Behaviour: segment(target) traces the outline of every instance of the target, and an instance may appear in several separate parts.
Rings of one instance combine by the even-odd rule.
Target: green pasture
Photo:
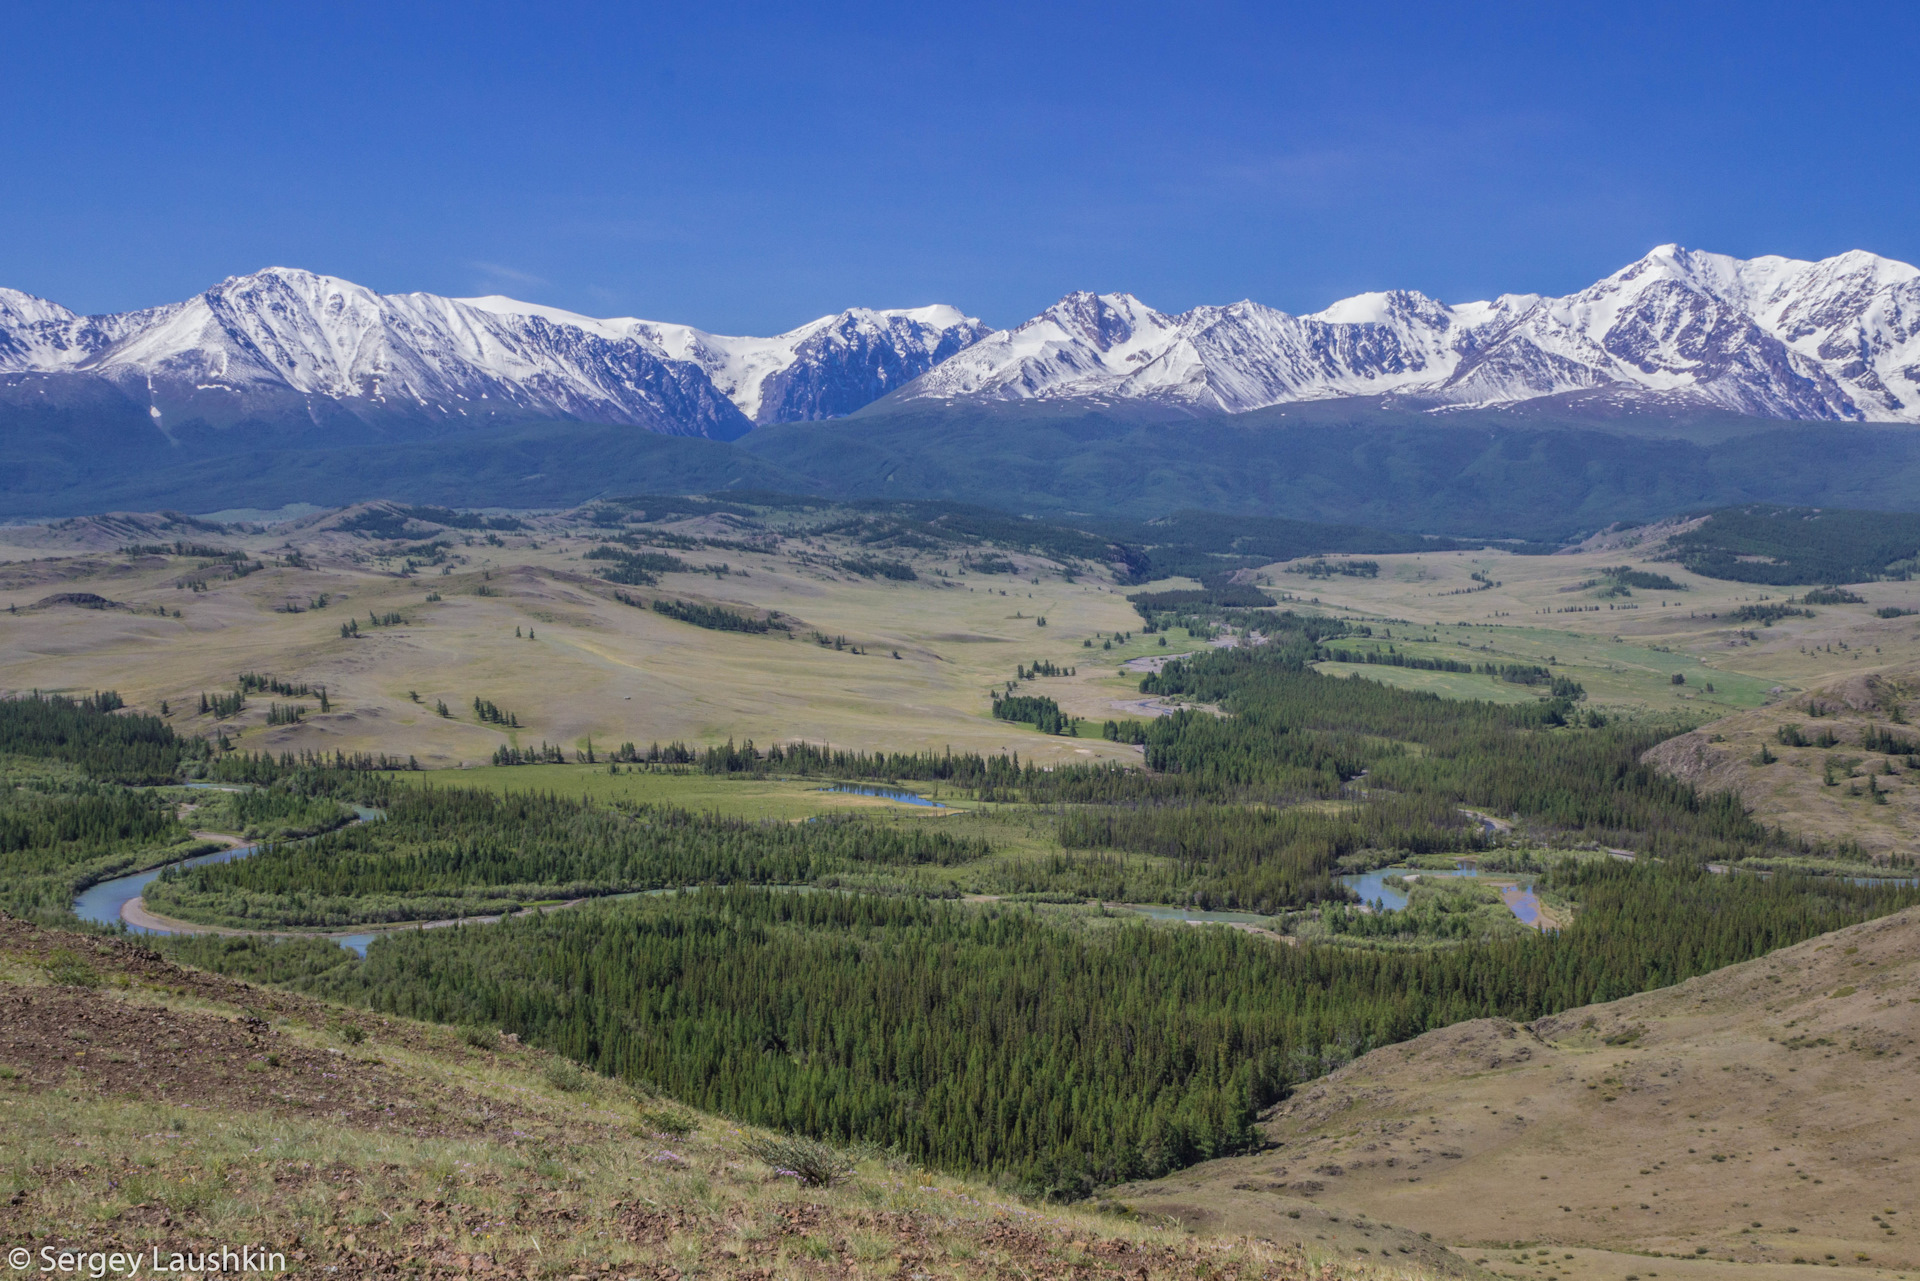
[[[1331,642],[1337,648],[1384,651],[1388,645],[1411,657],[1478,663],[1533,663],[1579,681],[1595,704],[1630,703],[1677,709],[1692,705],[1738,711],[1763,705],[1776,681],[1711,666],[1691,653],[1615,641],[1607,637],[1547,629],[1496,625],[1425,627],[1376,625],[1374,640]],[[1515,702],[1538,696],[1537,692],[1490,677],[1371,665],[1321,664],[1318,669],[1333,675],[1354,671],[1398,687],[1429,690],[1444,696]],[[1493,685],[1512,692],[1509,696],[1488,691]],[[1673,685],[1674,674],[1684,675],[1685,685]]]

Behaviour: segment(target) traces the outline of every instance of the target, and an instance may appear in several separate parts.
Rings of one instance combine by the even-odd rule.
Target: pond
[[[912,805],[944,809],[948,807],[938,802],[911,792],[882,787],[859,785],[837,785],[820,789],[824,792],[861,795],[881,798]]]
[[[1478,867],[1470,865],[1448,870],[1436,870],[1405,868],[1386,868],[1364,873],[1339,876],[1340,883],[1354,890],[1366,904],[1378,910],[1395,911],[1407,907],[1408,896],[1405,892],[1386,885],[1386,879],[1396,877],[1477,877],[1481,875]],[[1522,877],[1500,887],[1502,899],[1518,919],[1529,926],[1539,928],[1541,923],[1540,904],[1531,879]]]
[[[1253,925],[1269,929],[1277,929],[1278,923],[1272,918],[1253,913],[1229,911],[1212,911],[1161,905],[1131,904],[1109,904],[1108,906],[1129,911],[1156,920],[1173,920]]]

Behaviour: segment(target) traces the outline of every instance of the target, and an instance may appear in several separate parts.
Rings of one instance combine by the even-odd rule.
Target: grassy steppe
[[[1317,600],[1326,611],[1393,632],[1393,643],[1408,651],[1469,661],[1468,649],[1492,646],[1470,660],[1545,662],[1549,656],[1586,687],[1593,702],[1695,710],[1713,715],[1762,705],[1777,685],[1787,693],[1863,673],[1920,664],[1920,626],[1913,617],[1878,619],[1879,606],[1915,607],[1920,593],[1911,582],[1866,583],[1852,588],[1865,603],[1811,606],[1815,617],[1744,623],[1732,615],[1743,606],[1784,603],[1804,589],[1759,586],[1706,578],[1648,556],[1649,548],[1615,544],[1558,556],[1517,556],[1491,551],[1368,556],[1380,566],[1376,577],[1307,578],[1278,563],[1259,572],[1273,590]],[[1607,596],[1603,569],[1621,565],[1665,575],[1685,588],[1681,591],[1634,589],[1627,596]],[[1685,686],[1670,685],[1674,673],[1685,675]],[[1436,638],[1430,649],[1416,638]]]
[[[336,515],[217,541],[259,556],[261,568],[238,579],[203,571],[195,557],[115,555],[110,534],[12,530],[0,559],[0,690],[115,688],[143,711],[168,706],[178,730],[211,735],[224,731],[249,750],[398,752],[431,767],[485,764],[500,746],[614,747],[621,743],[805,740],[868,749],[1016,752],[1044,760],[1126,755],[1101,739],[1065,740],[990,718],[990,693],[1035,659],[1078,665],[1090,656],[1082,642],[1137,628],[1140,620],[1107,575],[1015,553],[1019,573],[967,574],[960,553],[912,553],[917,582],[863,576],[837,569],[837,557],[871,552],[827,536],[787,538],[776,551],[707,550],[679,553],[691,565],[726,563],[730,573],[669,572],[655,588],[620,588],[595,576],[606,564],[581,559],[604,535],[566,518],[489,543],[454,534],[444,572],[414,571],[380,544],[339,531]],[[783,615],[794,634],[711,631],[617,601],[615,592]],[[200,694],[232,689],[241,671],[328,687],[332,709],[261,694],[231,719],[196,714]],[[695,520],[674,527],[683,536],[739,539],[733,527]],[[272,701],[303,703],[301,724],[267,726]],[[476,696],[518,717],[518,729],[478,721]],[[74,593],[99,597],[113,609],[41,601]],[[350,620],[361,628],[357,638],[339,635]],[[812,643],[815,631],[846,646]],[[396,613],[399,625],[369,624]]]

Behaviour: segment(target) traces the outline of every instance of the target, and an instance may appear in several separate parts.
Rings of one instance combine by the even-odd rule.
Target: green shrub
[[[770,1167],[777,1173],[794,1177],[802,1186],[827,1187],[851,1173],[853,1164],[847,1156],[829,1145],[799,1136],[776,1136],[750,1139],[746,1145],[748,1153]]]
[[[667,1134],[677,1138],[684,1137],[698,1129],[698,1121],[693,1115],[677,1108],[665,1107],[650,1109],[642,1115],[641,1124],[646,1130]]]
[[[575,1064],[565,1059],[556,1059],[547,1066],[543,1073],[543,1079],[551,1088],[571,1093],[587,1090],[589,1084],[588,1076]]]
[[[45,964],[51,981],[57,985],[81,987],[98,987],[102,980],[89,962],[77,952],[63,948],[52,953]]]

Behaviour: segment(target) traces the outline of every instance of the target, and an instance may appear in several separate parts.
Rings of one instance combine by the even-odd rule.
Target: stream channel
[[[77,894],[73,907],[74,914],[84,920],[108,926],[119,926],[134,934],[171,934],[176,931],[135,925],[123,918],[123,912],[129,903],[142,897],[146,888],[170,868],[186,868],[234,861],[248,857],[258,851],[260,844],[250,843],[177,861],[160,867],[96,883]],[[368,944],[380,931],[348,934],[321,934],[364,957]],[[381,811],[353,805],[357,822],[373,821],[382,817]],[[295,932],[262,931],[286,937],[296,936]]]

